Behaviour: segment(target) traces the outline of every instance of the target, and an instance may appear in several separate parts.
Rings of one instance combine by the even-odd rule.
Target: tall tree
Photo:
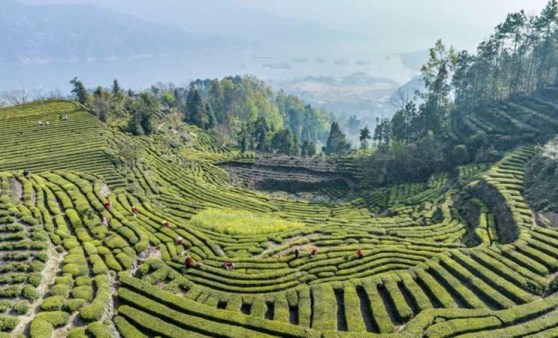
[[[187,105],[187,122],[195,125],[201,128],[206,128],[209,123],[209,117],[206,110],[206,106],[197,88],[190,88],[191,93],[188,94]]]
[[[267,122],[264,116],[260,116],[256,121],[254,125],[253,137],[254,137],[256,145],[256,150],[261,151],[265,151],[267,148],[267,141],[269,129]]]
[[[139,93],[138,99],[134,100],[130,108],[132,117],[129,122],[128,129],[134,135],[148,135],[155,132],[154,122],[156,113],[159,111],[159,104],[156,98],[151,94],[147,92]]]
[[[97,87],[93,94],[93,97],[90,103],[90,111],[95,115],[103,122],[108,122],[109,116],[111,109],[111,94],[101,87]]]
[[[271,144],[272,149],[276,152],[280,154],[291,155],[295,152],[295,145],[294,141],[293,136],[289,128],[285,128],[275,133],[272,139]]]
[[[360,139],[361,149],[367,149],[368,147],[368,140],[372,139],[371,138],[371,134],[369,129],[368,126],[365,126],[364,128],[360,130],[359,141]]]
[[[331,128],[325,149],[325,153],[328,155],[345,155],[349,152],[351,147],[349,143],[347,142],[345,134],[341,130],[339,125],[336,121],[331,124]]]
[[[84,105],[87,105],[89,101],[89,95],[83,83],[76,77],[69,82],[71,83],[73,87],[71,92],[75,95],[80,103]]]
[[[421,136],[425,136],[428,130],[432,130],[436,134],[441,133],[443,125],[448,113],[448,105],[450,101],[451,85],[450,81],[457,61],[457,57],[453,48],[447,48],[439,39],[434,46],[429,52],[430,56],[428,61],[421,69],[422,77],[427,91],[423,93],[419,93],[424,102],[420,110],[423,125],[422,127]]]

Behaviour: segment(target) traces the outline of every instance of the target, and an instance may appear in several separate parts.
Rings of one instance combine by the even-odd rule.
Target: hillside
[[[281,187],[282,170],[298,170],[305,175],[293,175],[294,182],[308,182],[308,175],[333,175],[359,180],[358,159],[346,159],[336,164],[319,159],[255,157],[218,145],[214,138],[198,128],[185,124],[179,133],[162,125],[154,136],[129,136],[117,126],[104,125],[72,102],[42,102],[0,110],[0,130],[5,140],[0,155],[0,236],[2,329],[6,337],[22,334],[30,337],[70,336],[175,337],[214,336],[231,337],[361,337],[392,336],[425,337],[554,335],[558,317],[554,311],[558,304],[554,277],[558,267],[558,230],[548,224],[537,225],[523,194],[526,167],[537,151],[524,141],[543,140],[545,133],[524,136],[516,130],[530,131],[511,111],[483,117],[486,125],[494,118],[506,118],[516,129],[510,129],[515,147],[494,163],[464,165],[455,172],[436,174],[426,183],[403,184],[363,191],[349,186],[317,193],[339,195],[326,203],[275,197],[267,192],[230,184],[234,176],[218,165],[242,165],[249,170],[264,169]],[[529,126],[557,120],[548,104],[531,107]],[[133,143],[141,146],[141,156],[135,165],[127,165],[120,145]],[[21,173],[26,167],[32,171],[28,179]],[[226,270],[224,264],[233,261],[234,269]],[[59,121],[59,114],[68,115],[68,121]],[[363,259],[356,256],[358,248],[364,251]],[[186,268],[187,256],[195,265]],[[244,224],[269,224],[256,228]],[[489,133],[496,143],[500,135]],[[38,121],[49,121],[49,125],[39,126]],[[501,104],[510,107],[516,100]],[[521,103],[539,99],[534,96]],[[254,176],[248,170],[243,177]],[[320,250],[311,256],[314,246]]]
[[[491,103],[469,112],[459,111],[453,115],[448,130],[449,135],[453,140],[467,144],[475,151],[480,145],[486,148],[491,145],[499,149],[509,150],[518,145],[526,143],[537,144],[543,144],[555,137],[558,124],[558,104],[556,94],[557,88],[550,87],[528,95],[523,94],[514,96],[510,99]]]

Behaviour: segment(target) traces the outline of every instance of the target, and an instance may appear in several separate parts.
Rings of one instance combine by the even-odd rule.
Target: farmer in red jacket
[[[364,256],[364,252],[363,250],[359,248],[357,251],[357,255],[359,259],[363,258]]]
[[[188,255],[185,260],[185,264],[188,269],[193,267],[194,265],[194,260]]]
[[[165,220],[165,221],[162,222],[162,226],[166,228],[168,228],[170,224],[169,222]]]
[[[104,207],[107,209],[111,207],[112,206],[112,202],[110,201],[105,201],[104,203]]]
[[[131,211],[134,215],[135,216],[137,216],[138,212],[138,210],[136,206],[132,206]]]
[[[319,251],[317,247],[313,247],[311,251],[311,255],[312,257],[316,257],[318,253],[318,251]]]

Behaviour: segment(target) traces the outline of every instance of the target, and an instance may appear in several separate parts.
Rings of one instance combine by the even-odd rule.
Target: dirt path
[[[109,275],[110,296],[107,311],[103,317],[103,319],[111,319],[115,316],[118,305],[117,291],[118,287],[118,281],[114,275]],[[112,332],[112,337],[121,337],[113,322],[111,320],[110,328],[111,334]]]
[[[74,313],[69,316],[69,318],[68,323],[64,326],[60,328],[54,330],[52,337],[55,338],[63,338],[68,336],[68,333],[71,329],[86,326],[87,323],[86,323],[79,318],[79,311],[75,311]]]
[[[38,311],[39,307],[43,300],[44,296],[47,292],[49,287],[54,281],[64,256],[64,254],[57,252],[52,244],[49,245],[48,254],[49,258],[44,269],[43,268],[41,284],[37,288],[40,297],[30,305],[30,308],[26,316],[20,317],[20,322],[12,332],[13,336],[17,336],[21,334],[28,336],[28,326],[30,322],[34,317]]]
[[[22,184],[17,180],[13,178],[11,179],[10,180],[10,194],[12,198],[18,202],[22,200],[23,192]]]
[[[301,236],[297,236],[289,238],[283,241],[279,244],[272,242],[268,242],[268,248],[258,255],[253,257],[265,257],[276,248],[301,239],[306,239],[307,243],[289,247],[285,249],[278,252],[274,253],[273,257],[281,257],[287,255],[293,251],[297,248],[302,251],[310,251],[313,246],[312,241],[314,239],[320,238],[322,234],[310,234],[312,235]]]
[[[110,193],[110,188],[105,184],[103,184],[101,188],[101,194],[105,197],[107,197]]]

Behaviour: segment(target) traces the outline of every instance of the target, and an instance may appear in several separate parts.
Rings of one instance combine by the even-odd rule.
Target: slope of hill
[[[243,160],[238,152],[218,146],[210,135],[193,126],[184,126],[180,144],[168,145],[177,135],[163,127],[156,136],[131,137],[115,128],[102,125],[71,102],[46,102],[0,110],[0,127],[5,135],[22,137],[21,145],[6,136],[0,155],[0,222],[3,313],[1,330],[8,336],[113,336],[132,337],[160,336],[287,337],[386,337],[525,336],[531,334],[554,336],[558,323],[555,273],[558,269],[558,230],[537,225],[523,195],[524,171],[535,152],[531,146],[517,147],[495,164],[462,166],[457,172],[434,175],[427,184],[403,184],[371,191],[338,204],[306,202],[280,198],[230,185],[231,177],[216,164]],[[214,222],[206,211],[229,216],[234,209],[251,221],[277,219],[297,225],[281,232],[270,228],[257,232],[241,227],[231,234],[195,225]],[[142,146],[140,160],[133,166],[122,165],[117,145],[131,142]],[[539,107],[533,114],[533,122],[555,118]],[[29,179],[21,174],[23,165],[33,169]],[[58,121],[59,113],[69,114],[69,122]],[[277,165],[292,166],[294,162],[282,161]],[[38,120],[50,122],[48,126],[38,126]]]
[[[449,128],[449,134],[452,139],[469,145],[473,154],[481,147],[487,148],[492,145],[499,149],[509,150],[518,145],[527,143],[534,144],[543,144],[555,137],[558,124],[558,103],[556,97],[556,88],[548,88],[529,95],[517,95],[508,100],[491,103],[471,112],[457,112],[452,116]]]
[[[41,103],[32,103],[14,108],[6,108],[1,111],[0,122],[0,136],[2,144],[2,154],[0,158],[0,171],[13,171],[27,169],[33,172],[62,169],[86,172],[100,176],[109,184],[115,186],[123,186],[124,180],[116,168],[117,160],[110,154],[109,145],[103,137],[104,130],[100,122],[78,105],[70,102],[56,101]]]

